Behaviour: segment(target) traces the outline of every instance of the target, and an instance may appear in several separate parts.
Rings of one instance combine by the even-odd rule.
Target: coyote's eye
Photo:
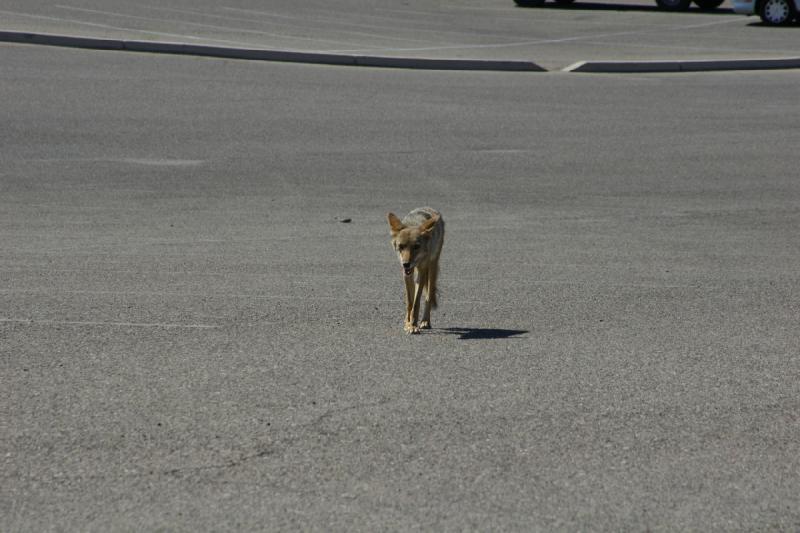
[[[416,251],[420,248],[420,245],[418,244],[414,244],[412,248],[415,252]]]

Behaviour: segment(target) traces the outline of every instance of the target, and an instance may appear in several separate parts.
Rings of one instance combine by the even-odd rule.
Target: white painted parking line
[[[520,47],[536,45],[558,44],[574,42],[590,42],[594,40],[625,36],[640,35],[648,35],[672,31],[680,31],[740,22],[735,19],[698,24],[668,26],[642,30],[636,30],[562,37],[554,39],[541,39],[521,41],[506,43],[474,44],[464,44],[435,47],[393,48],[374,48],[346,50],[325,50],[326,53],[370,53],[381,52],[386,53],[409,52],[429,52],[447,50],[491,49]]]
[[[88,22],[69,18],[30,14],[10,11],[0,10],[0,14],[10,15],[39,20],[44,20],[53,22],[66,23],[107,30],[115,30],[127,32],[135,32],[140,34],[181,39],[191,41],[197,41],[218,43],[222,45],[249,46],[253,44],[239,41],[224,40],[209,38],[205,38],[184,34],[180,34],[148,30]],[[29,32],[33,34],[37,32]]]
[[[338,44],[351,44],[347,41],[326,39],[315,37],[301,37],[266,31],[245,29],[237,27],[223,26],[190,22],[181,20],[179,24],[187,26],[204,29],[208,29],[220,31],[232,31],[237,33],[250,34],[269,37],[302,41],[322,42],[326,42]],[[62,9],[93,14],[96,14],[148,22],[162,22],[163,19],[155,17],[146,17],[138,15],[133,15],[116,12],[89,9],[70,6],[57,5],[53,7]]]
[[[195,16],[235,22],[243,22],[252,23],[256,22],[253,18],[245,18],[241,16],[223,15],[188,9],[178,9],[155,6],[146,6],[150,10],[181,14],[190,14]],[[392,36],[385,33],[381,33],[346,30],[335,30],[339,33],[362,37],[377,38],[386,41],[419,42],[418,38],[412,39]],[[255,13],[270,18],[280,18],[281,22],[263,20],[258,22],[264,24],[278,25],[284,28],[288,27],[283,19],[308,21],[301,17],[292,17],[260,12]],[[315,18],[314,22],[322,23],[327,27],[333,25],[363,28],[364,25],[328,19]],[[323,40],[316,38],[306,38],[286,36],[291,39],[307,39],[318,42]],[[229,27],[229,31],[241,31],[236,27]],[[385,29],[396,29],[396,26],[392,27],[386,26]],[[380,29],[370,24],[369,28]],[[273,34],[282,37],[286,34]],[[235,9],[233,8],[221,8],[225,9]]]

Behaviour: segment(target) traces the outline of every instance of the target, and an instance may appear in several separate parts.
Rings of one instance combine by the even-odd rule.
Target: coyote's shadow
[[[450,327],[452,328],[442,328],[439,330],[447,334],[457,335],[460,340],[478,340],[499,339],[514,338],[529,332],[526,330],[514,330],[508,329],[486,328]]]

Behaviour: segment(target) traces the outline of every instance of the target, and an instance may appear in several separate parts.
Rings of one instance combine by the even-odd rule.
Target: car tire
[[[702,10],[711,10],[715,9],[721,5],[724,0],[693,0],[696,5]]]
[[[684,11],[688,9],[692,1],[693,0],[656,0],[656,3],[661,9],[669,11]]]
[[[768,25],[785,25],[790,23],[796,16],[791,0],[764,0],[759,5],[758,13],[762,21]]]
[[[545,0],[514,0],[517,6],[524,7],[539,7],[545,5]]]

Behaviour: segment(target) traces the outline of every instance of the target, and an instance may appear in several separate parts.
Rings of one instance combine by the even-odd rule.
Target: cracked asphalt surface
[[[800,196],[794,154],[797,144],[796,72],[630,76],[626,77],[399,71],[271,64],[1,45],[0,140],[0,406],[0,531],[450,530],[797,530],[800,526],[800,364],[797,333]],[[431,331],[411,338],[402,332],[402,285],[383,216],[425,204],[441,209],[449,227],[442,263],[442,300]]]

